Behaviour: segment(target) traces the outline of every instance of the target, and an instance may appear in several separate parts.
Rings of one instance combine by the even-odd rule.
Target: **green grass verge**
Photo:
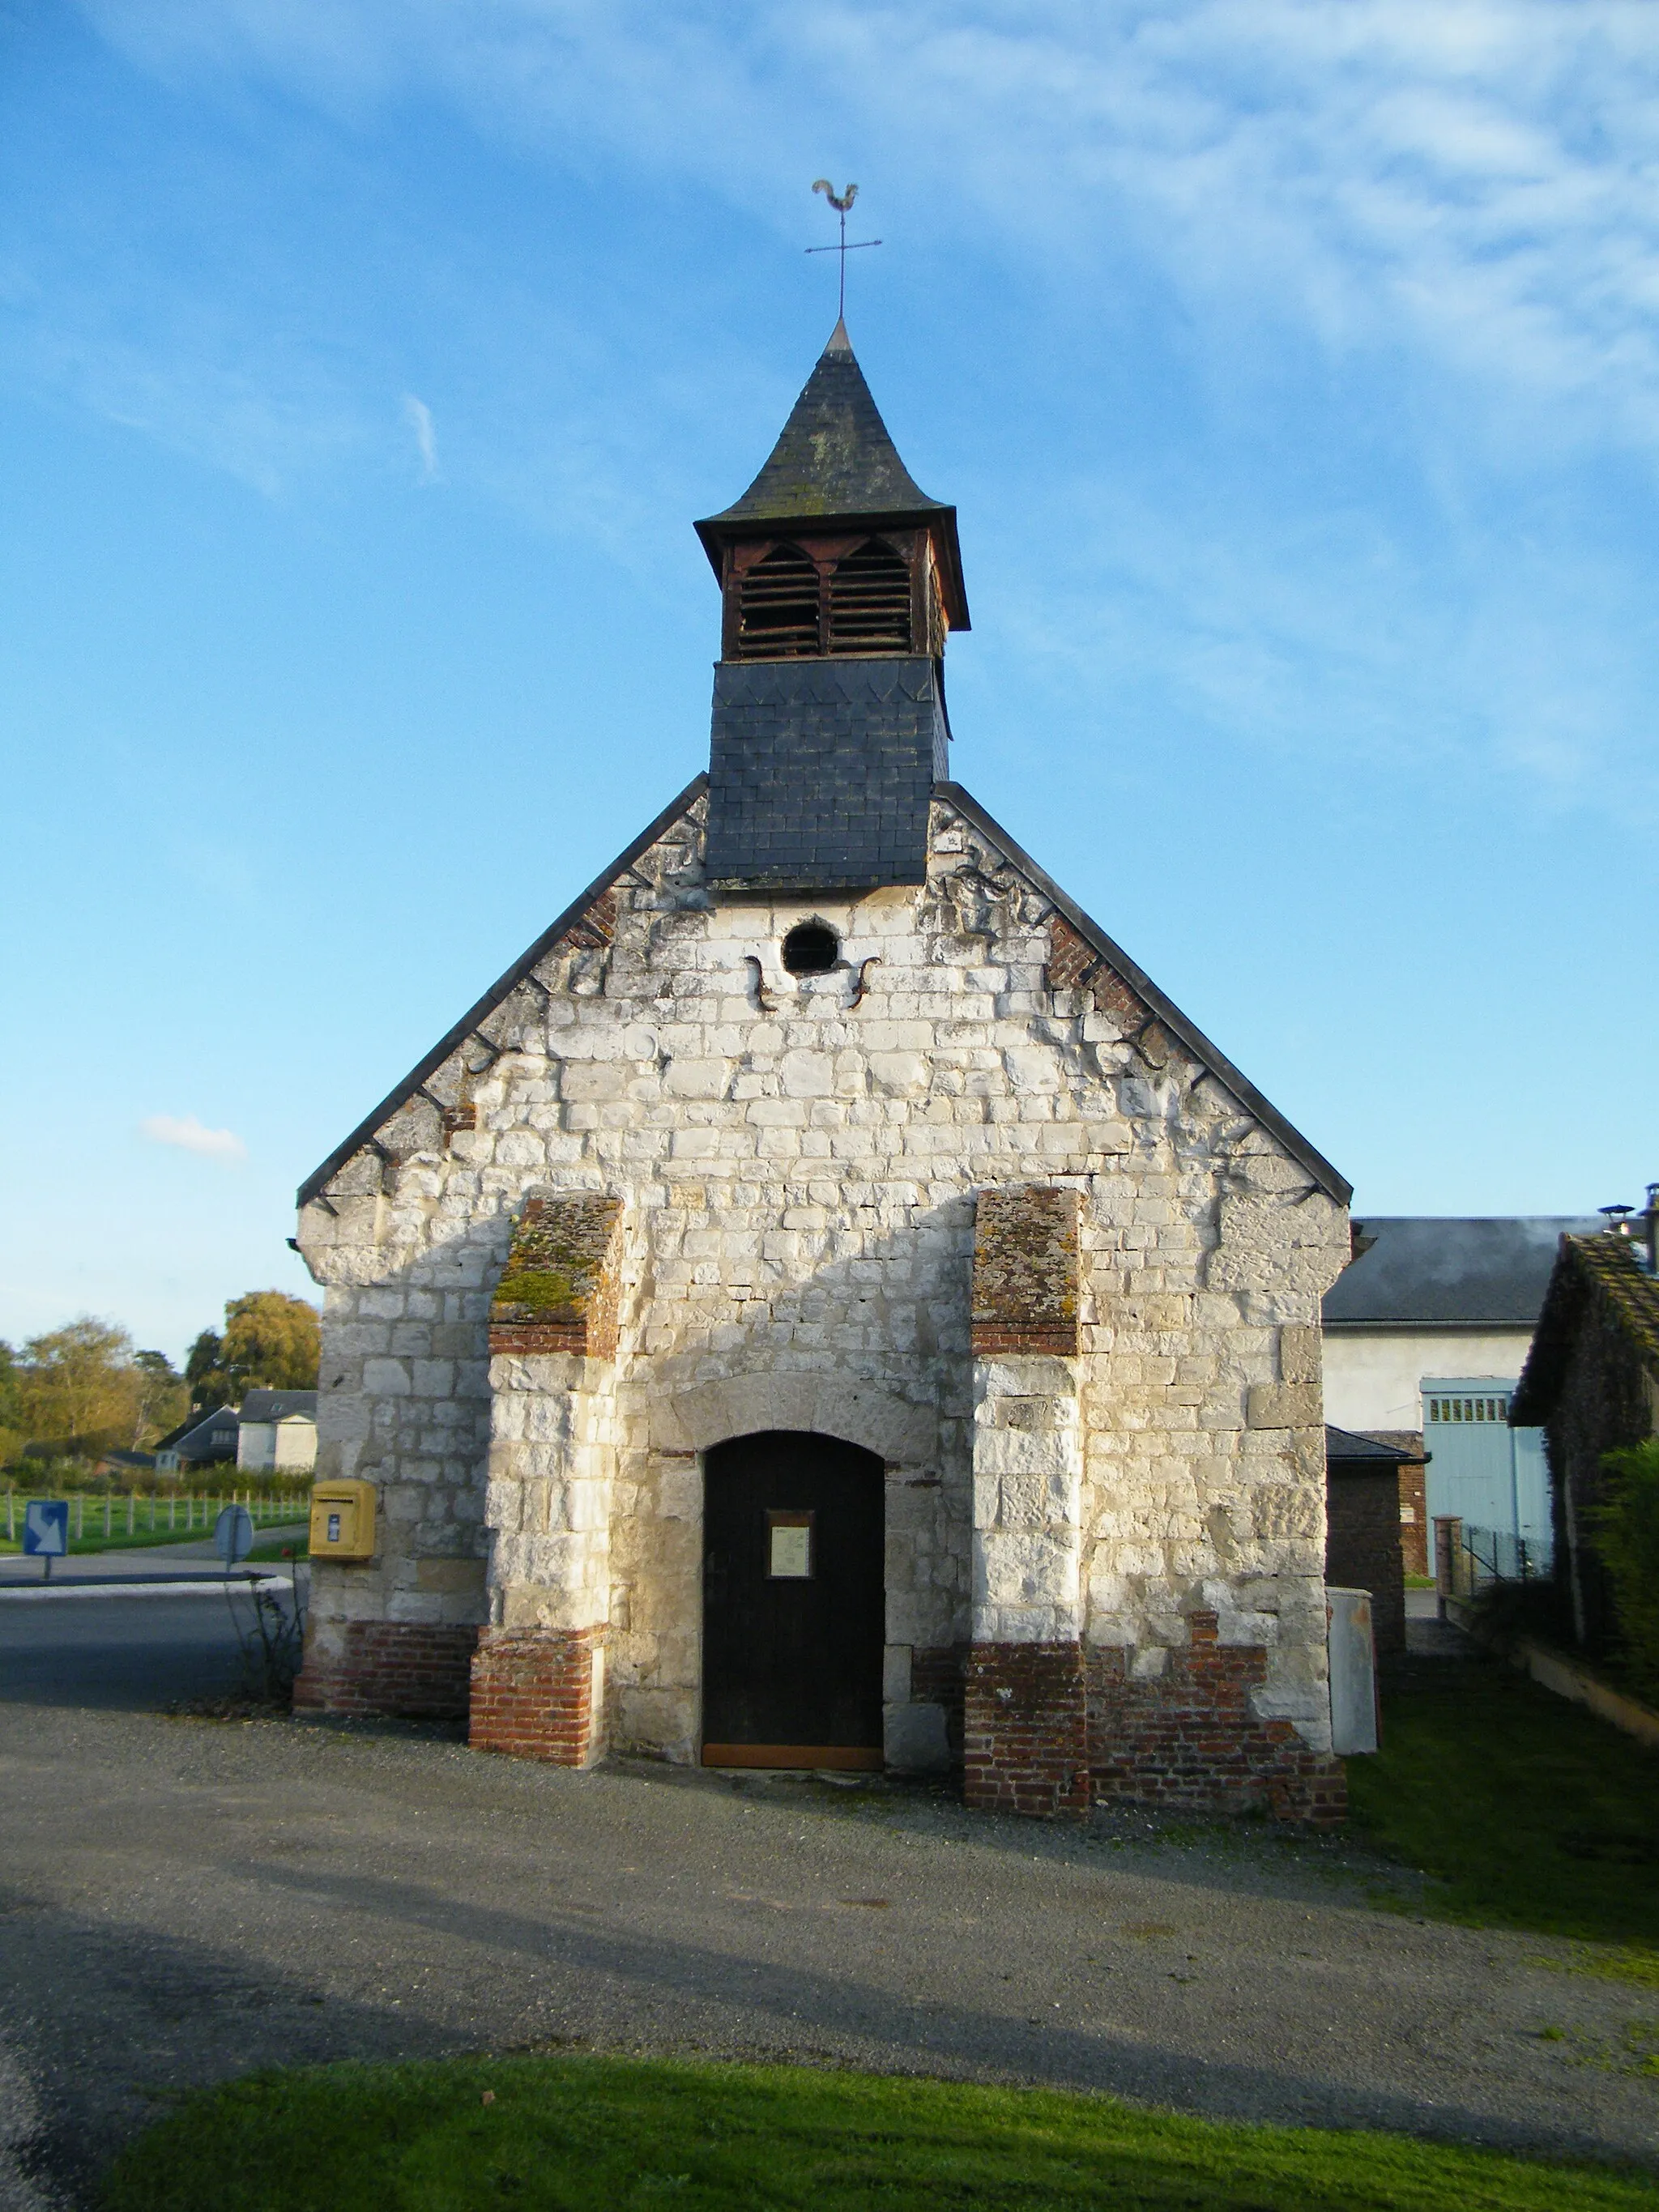
[[[189,2100],[122,2155],[105,2185],[104,2212],[478,2212],[478,2208],[810,2207],[813,2212],[1068,2208],[1167,2208],[1167,2212],[1557,2212],[1656,2206],[1659,2179],[1632,2170],[1534,2160],[1368,2133],[1225,2125],[1137,2110],[1100,2097],[775,2067],[731,2067],[593,2057],[521,2056],[395,2065],[346,2064],[258,2075]]]
[[[100,1519],[95,1534],[89,1532],[83,1539],[70,1538],[69,1556],[82,1556],[127,1550],[210,1542],[214,1533],[212,1522],[185,1531],[182,1527],[169,1530],[163,1526],[153,1533],[143,1528],[129,1535],[124,1528],[115,1528],[107,1538],[103,1535]],[[0,1555],[17,1556],[21,1553],[21,1542],[8,1541],[0,1534]],[[248,1556],[276,1558],[281,1554],[281,1544],[269,1545]],[[270,1523],[271,1528],[302,1527],[302,1523]]]
[[[1659,1755],[1493,1657],[1413,1662],[1384,1683],[1382,1753],[1346,1764],[1354,1833],[1434,1878],[1421,1909],[1462,1923],[1522,1929],[1659,1952]]]

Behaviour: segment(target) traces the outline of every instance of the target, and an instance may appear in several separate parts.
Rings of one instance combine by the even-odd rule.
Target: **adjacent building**
[[[309,1474],[317,1460],[317,1391],[255,1389],[247,1391],[238,1411],[237,1467],[246,1473]]]
[[[1659,1431],[1659,1217],[1650,1189],[1647,1212],[1637,1218],[1635,1236],[1621,1229],[1562,1237],[1533,1343],[1510,1404],[1511,1419],[1540,1428],[1547,1441],[1559,1582],[1566,1583],[1578,1640],[1601,1649],[1614,1640],[1612,1589],[1594,1545],[1595,1512],[1604,1492],[1606,1453],[1641,1443]]]
[[[1355,1259],[1323,1300],[1325,1412],[1333,1425],[1399,1449],[1402,1455],[1400,1510],[1407,1571],[1431,1572],[1429,1529],[1435,1516],[1456,1516],[1473,1527],[1522,1537],[1543,1558],[1548,1552],[1553,1522],[1541,1429],[1510,1425],[1510,1398],[1527,1358],[1562,1235],[1601,1231],[1600,1216],[1490,1218],[1370,1217],[1354,1224]]]

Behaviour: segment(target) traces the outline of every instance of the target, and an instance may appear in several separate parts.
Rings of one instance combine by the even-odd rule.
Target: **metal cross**
[[[833,251],[840,254],[838,317],[844,319],[845,295],[845,256],[848,252],[882,245],[880,239],[848,243],[846,239],[847,216],[857,197],[859,187],[856,183],[849,183],[843,194],[837,195],[829,179],[822,178],[815,181],[811,188],[814,193],[823,192],[838,215],[841,228],[838,245],[804,249],[808,254]]]

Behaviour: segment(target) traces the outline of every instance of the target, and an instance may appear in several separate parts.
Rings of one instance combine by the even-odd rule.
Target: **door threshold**
[[[705,1743],[701,1754],[703,1766],[737,1768],[813,1769],[879,1771],[884,1769],[884,1755],[881,1747]]]

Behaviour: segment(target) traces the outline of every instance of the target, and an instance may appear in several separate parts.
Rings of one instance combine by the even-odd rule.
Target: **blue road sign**
[[[21,1552],[26,1556],[41,1556],[45,1562],[44,1573],[50,1577],[52,1559],[66,1555],[69,1548],[69,1504],[67,1501],[32,1500],[26,1503]]]

